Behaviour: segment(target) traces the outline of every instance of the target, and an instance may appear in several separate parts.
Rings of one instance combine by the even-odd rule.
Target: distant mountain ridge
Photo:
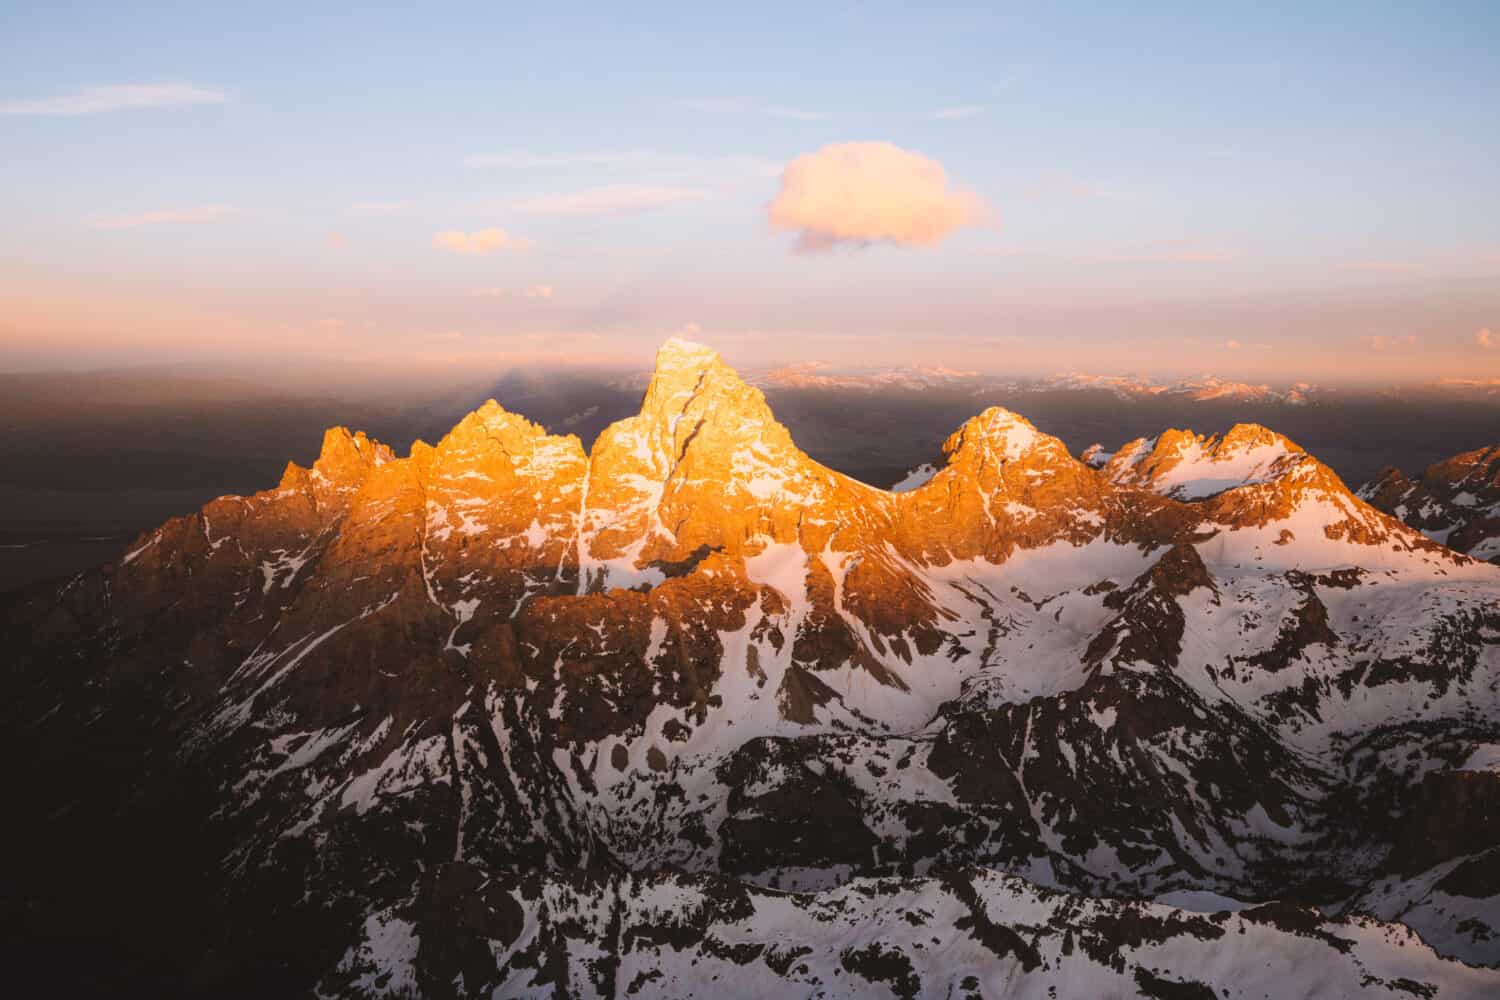
[[[590,451],[488,401],[437,442],[400,456],[362,434],[331,428],[312,466],[288,465],[276,489],[217,501],[142,536],[118,562],[9,604],[0,748],[18,767],[12,855],[33,859],[14,894],[31,929],[77,922],[82,899],[113,934],[167,935],[182,951],[162,959],[166,982],[221,992],[313,991],[323,995],[810,995],[1181,994],[1285,995],[1311,981],[1336,994],[1483,996],[1500,988],[1500,749],[1500,569],[1455,552],[1354,496],[1329,468],[1281,435],[1247,423],[1216,439],[1169,431],[1089,464],[1011,410],[989,407],[948,436],[942,458],[899,493],[873,488],[824,467],[801,452],[762,395],[701,344],[665,343],[637,414],[604,428]]]
[[[1429,466],[1418,479],[1412,480],[1397,468],[1388,467],[1380,476],[1358,489],[1359,497],[1452,548],[1482,560],[1500,561],[1500,444],[1459,454]]]
[[[1321,390],[1309,382],[1297,382],[1280,389],[1206,374],[1172,379],[1163,379],[1132,375],[1104,375],[1070,372],[1030,378],[1000,377],[940,366],[864,367],[841,367],[822,362],[805,362],[778,367],[747,379],[754,386],[789,390],[876,392],[893,390],[906,391],[945,388],[992,394],[1062,391],[1103,391],[1123,400],[1161,398],[1280,405],[1303,405],[1313,401]]]

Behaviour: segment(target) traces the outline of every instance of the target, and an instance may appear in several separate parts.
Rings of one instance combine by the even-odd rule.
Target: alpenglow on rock
[[[66,991],[82,976],[27,941],[90,940],[115,980],[172,992],[386,996],[1495,995],[1500,987],[1500,568],[1458,553],[1354,496],[1328,468],[1281,435],[1247,424],[1213,439],[1175,430],[1082,460],[1020,415],[990,407],[952,433],[940,461],[895,493],[859,483],[803,455],[764,400],[708,347],[669,340],[637,414],[606,429],[590,451],[490,402],[406,456],[344,429],[330,430],[311,470],[291,465],[275,490],[221,499],[144,535],[115,563],[27,593],[1,610],[8,649],[0,733],[13,768],[7,857],[22,858],[6,908],[22,948],[15,969],[45,968]]]

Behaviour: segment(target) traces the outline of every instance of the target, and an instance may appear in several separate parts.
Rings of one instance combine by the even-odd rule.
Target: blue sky
[[[11,5],[0,11],[0,191],[8,226],[0,252],[0,368],[72,367],[271,355],[499,361],[516,357],[645,358],[663,336],[688,330],[739,360],[918,361],[1010,370],[1218,370],[1289,378],[1350,373],[1499,374],[1500,286],[1500,59],[1500,6],[1454,4],[1154,5],[1143,11],[987,5],[924,10],[915,5],[599,6],[445,5],[436,7]],[[934,241],[846,240],[811,254],[767,220],[789,162],[844,143],[881,143],[941,167],[948,185],[985,205]],[[440,233],[504,233],[462,253]],[[842,190],[836,171],[815,181]]]

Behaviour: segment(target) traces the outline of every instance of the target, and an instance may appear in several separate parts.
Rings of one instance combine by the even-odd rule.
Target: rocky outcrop
[[[1397,518],[1458,552],[1500,563],[1500,445],[1463,453],[1429,466],[1416,481],[1390,466],[1375,479],[1361,487],[1357,494],[1373,506]]]

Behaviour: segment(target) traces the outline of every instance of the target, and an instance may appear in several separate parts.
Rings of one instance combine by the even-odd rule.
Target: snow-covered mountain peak
[[[619,422],[605,433],[612,437],[634,434],[642,437],[643,446],[657,454],[655,464],[658,474],[664,474],[682,458],[687,444],[702,433],[706,424],[713,424],[720,436],[753,437],[764,431],[778,438],[786,435],[772,416],[761,391],[747,384],[711,347],[675,338],[666,341],[657,354],[656,365],[643,399],[639,416]]]
[[[1236,424],[1224,435],[1205,436],[1186,430],[1169,430],[1154,438],[1139,438],[1124,445],[1102,465],[1104,475],[1115,484],[1137,486],[1181,500],[1198,501],[1240,486],[1259,484],[1307,474],[1306,464],[1316,462],[1301,448],[1282,435],[1256,424]],[[1097,462],[1100,452],[1089,453]]]
[[[1068,458],[1067,450],[1060,440],[1041,432],[1026,418],[1003,407],[992,406],[968,421],[945,442],[944,451],[952,456],[969,449],[982,449],[992,456],[1008,462],[1014,462],[1036,453],[1056,458]]]
[[[699,383],[710,373],[723,370],[734,376],[733,371],[726,366],[717,352],[708,346],[678,338],[671,338],[664,342],[658,351],[653,372],[646,393],[646,405],[670,405],[671,401],[692,393]]]

